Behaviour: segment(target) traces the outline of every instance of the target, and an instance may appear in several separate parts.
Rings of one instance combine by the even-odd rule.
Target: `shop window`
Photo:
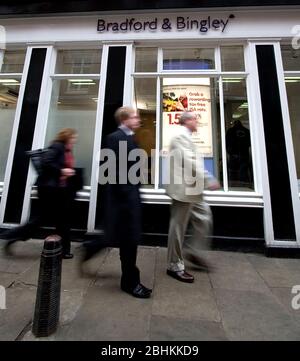
[[[300,71],[300,49],[295,49],[290,45],[283,45],[281,46],[282,54],[283,66],[285,71]]]
[[[198,49],[192,48],[190,49],[167,49],[163,50],[163,70],[210,70],[215,68],[215,64],[214,49]]]
[[[100,74],[101,56],[101,50],[98,49],[94,50],[88,50],[59,50],[57,56],[56,70],[55,73],[58,74]]]
[[[138,132],[137,137],[142,148],[147,149],[148,154],[152,146],[157,159],[152,154],[151,181],[155,180],[155,189],[162,188],[166,182],[168,171],[168,153],[170,141],[180,127],[178,121],[183,111],[190,110],[196,113],[198,118],[198,131],[193,135],[194,141],[204,158],[205,168],[217,178],[221,184],[223,191],[250,192],[255,191],[252,163],[252,154],[246,80],[244,57],[244,46],[221,46],[221,68],[216,68],[215,59],[216,49],[210,48],[159,49],[146,49],[152,54],[151,63],[156,65],[153,56],[157,54],[157,69],[154,73],[154,66],[141,68],[141,54],[146,57],[145,48],[136,48],[136,67],[133,75],[134,81],[134,101],[135,105],[142,115],[148,114],[147,127],[147,135]],[[152,74],[141,75],[142,69]],[[214,71],[208,75],[209,70]],[[160,109],[159,115],[156,109]],[[150,173],[150,165],[147,172]],[[162,53],[163,57],[158,56]]]
[[[0,136],[0,183],[4,181],[5,171],[8,155],[12,131],[15,115],[16,108],[19,94],[20,82],[20,78],[0,78],[0,125],[1,129]]]
[[[135,53],[136,65],[135,71],[138,72],[156,72],[157,70],[157,48],[137,48]]]
[[[134,105],[139,111],[141,119],[141,127],[136,132],[136,140],[141,148],[144,149],[147,154],[147,159],[145,159],[146,165],[145,163],[142,180],[145,187],[153,187],[155,178],[155,153],[154,151],[156,147],[156,78],[137,78],[134,82]]]
[[[0,50],[0,125],[1,129],[0,136],[0,184],[4,182],[5,172],[11,138],[17,104],[19,93],[21,80],[24,64],[26,52],[24,48],[19,50]]]
[[[244,50],[243,46],[224,46],[220,48],[221,50],[221,55],[222,71],[225,72],[232,72],[245,71],[244,56]]]
[[[91,180],[91,173],[93,150],[94,136],[98,96],[99,80],[87,81],[90,79],[86,79],[88,90],[84,89],[84,91],[69,92],[70,82],[76,90],[77,84],[70,79],[53,80],[51,103],[48,120],[48,124],[45,144],[49,144],[54,138],[58,131],[63,128],[68,127],[76,129],[78,133],[78,141],[74,149],[74,154],[76,163],[76,167],[84,168],[85,181],[85,185],[89,187]],[[80,82],[77,86],[81,86]]]
[[[227,165],[228,175],[228,182],[229,190],[253,190],[254,188],[251,149],[251,143],[249,125],[249,121],[248,104],[245,79],[236,78],[232,79],[223,77],[224,106],[226,137]]]
[[[290,45],[281,45],[283,65],[285,72],[285,82],[287,94],[291,127],[295,159],[299,193],[300,193],[300,147],[299,143],[300,133],[300,96],[299,98],[300,90],[300,49],[295,49]]]
[[[74,151],[76,166],[84,169],[84,186],[89,187],[91,183],[91,174],[97,109],[100,75],[100,69],[102,49],[77,49],[75,50],[58,50],[55,73],[52,77],[52,90],[50,107],[48,117],[45,144],[49,144],[54,138],[58,131],[63,128],[68,127],[76,129],[78,133],[78,140],[75,146]]]
[[[0,51],[0,72],[3,73],[22,73],[25,59],[26,51],[24,50],[8,50],[4,51]]]
[[[298,77],[286,77],[285,82],[286,80],[286,86],[288,98],[291,126],[293,140],[294,150],[296,165],[298,184],[299,191],[300,193],[300,141],[299,143],[300,135],[300,95],[299,97],[300,91],[300,73]]]

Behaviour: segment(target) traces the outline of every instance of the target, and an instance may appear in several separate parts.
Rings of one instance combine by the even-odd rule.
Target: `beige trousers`
[[[174,271],[181,271],[185,269],[183,253],[186,252],[195,256],[199,256],[201,252],[211,233],[212,227],[212,214],[209,205],[203,201],[196,203],[192,203],[180,202],[173,199],[171,207],[171,213],[168,238],[168,250],[167,269]],[[185,239],[185,234],[189,221],[191,221],[192,229],[192,236]]]

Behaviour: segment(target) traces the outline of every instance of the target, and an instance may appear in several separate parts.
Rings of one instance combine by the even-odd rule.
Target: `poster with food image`
[[[199,85],[181,84],[179,85],[163,85],[163,106],[162,147],[163,155],[167,155],[171,139],[180,131],[179,119],[182,113],[187,110],[195,112],[198,118],[198,130],[192,136],[194,142],[198,147],[203,156],[208,157],[213,157],[212,138],[211,102],[211,98],[210,85]]]

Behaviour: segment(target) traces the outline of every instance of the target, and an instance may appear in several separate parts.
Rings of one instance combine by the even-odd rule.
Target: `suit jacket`
[[[204,188],[205,173],[204,168],[203,159],[196,146],[192,141],[188,133],[182,127],[181,132],[172,139],[170,144],[169,163],[169,172],[170,178],[166,188],[167,194],[172,198],[178,201],[191,203],[195,203],[201,201]]]
[[[127,136],[123,130],[119,129],[107,136],[105,143],[105,147],[114,151],[116,158],[116,166],[114,170],[116,177],[116,184],[107,184],[105,187],[106,209],[105,216],[105,226],[107,238],[111,240],[115,239],[122,240],[126,239],[129,242],[139,243],[141,232],[141,204],[139,190],[139,184],[132,184],[128,178],[128,170],[138,162],[136,161],[129,161],[128,158],[130,151],[138,148],[132,136]],[[119,152],[119,148],[120,142],[124,142],[122,146],[126,146],[126,150]],[[119,168],[119,162],[120,156],[122,161]]]

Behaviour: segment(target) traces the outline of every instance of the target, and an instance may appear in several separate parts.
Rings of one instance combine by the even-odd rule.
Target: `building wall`
[[[16,150],[20,151],[22,142],[22,113],[26,110],[23,96],[33,69],[30,70],[30,62],[38,49],[45,49],[44,65],[40,77],[40,93],[36,94],[36,113],[31,120],[33,134],[31,139],[27,139],[29,149],[43,146],[45,141],[49,107],[51,96],[51,74],[54,74],[56,49],[88,48],[103,49],[101,72],[98,80],[102,99],[98,99],[94,142],[91,146],[94,150],[91,171],[91,188],[79,193],[74,219],[74,228],[78,227],[92,232],[100,228],[104,211],[101,207],[101,192],[97,182],[97,159],[96,154],[101,144],[101,136],[112,130],[111,120],[113,112],[119,105],[131,103],[132,81],[131,69],[133,49],[137,46],[163,47],[172,45],[178,47],[218,47],[225,45],[243,44],[245,51],[248,98],[250,105],[249,114],[252,120],[251,137],[253,152],[253,163],[256,188],[254,193],[233,192],[221,193],[207,193],[206,198],[212,207],[215,218],[215,237],[232,237],[260,239],[264,238],[267,244],[288,247],[300,247],[300,231],[296,221],[300,211],[298,187],[295,162],[293,155],[291,131],[286,93],[284,89],[284,76],[280,52],[280,41],[291,41],[300,15],[300,9],[271,9],[265,13],[257,9],[239,10],[210,10],[189,12],[185,11],[152,12],[131,14],[123,13],[94,15],[22,18],[11,18],[1,19],[0,24],[6,29],[7,48],[28,47],[18,104],[14,124],[0,207],[0,220],[3,226],[25,221],[30,213],[30,200],[34,195],[31,190],[34,177],[33,171],[26,166],[22,175],[24,181],[16,202],[12,179],[19,180],[16,166],[20,161]],[[143,189],[142,194],[144,205],[144,233],[166,234],[168,225],[169,208],[170,200],[162,189]],[[265,113],[273,93],[263,92],[265,84],[278,84],[275,102],[279,103],[278,132],[269,134],[271,140],[267,145],[265,136],[272,127],[272,123],[267,121]],[[279,170],[287,196],[283,202],[272,188],[277,169],[275,152],[268,146],[273,137],[284,145],[280,154],[285,165]],[[113,23],[122,23],[133,18],[140,22],[151,22],[157,26],[152,31],[149,27],[144,31],[113,31]],[[192,20],[199,21],[204,20],[211,24],[213,20],[224,21],[224,26],[202,32],[197,28],[190,29],[187,25]],[[268,67],[268,61],[257,62],[257,55],[261,45],[270,55],[274,65],[269,78],[264,78],[264,67]],[[108,31],[96,31],[99,18],[112,25]],[[178,30],[176,26],[179,16],[181,23],[185,21],[185,29]],[[282,211],[289,222],[279,223]],[[172,29],[162,29],[167,19]],[[273,173],[269,170],[271,162],[274,166]],[[19,206],[18,211],[14,213],[15,204]],[[296,110],[291,107],[291,115]],[[272,111],[268,116],[272,118]]]

